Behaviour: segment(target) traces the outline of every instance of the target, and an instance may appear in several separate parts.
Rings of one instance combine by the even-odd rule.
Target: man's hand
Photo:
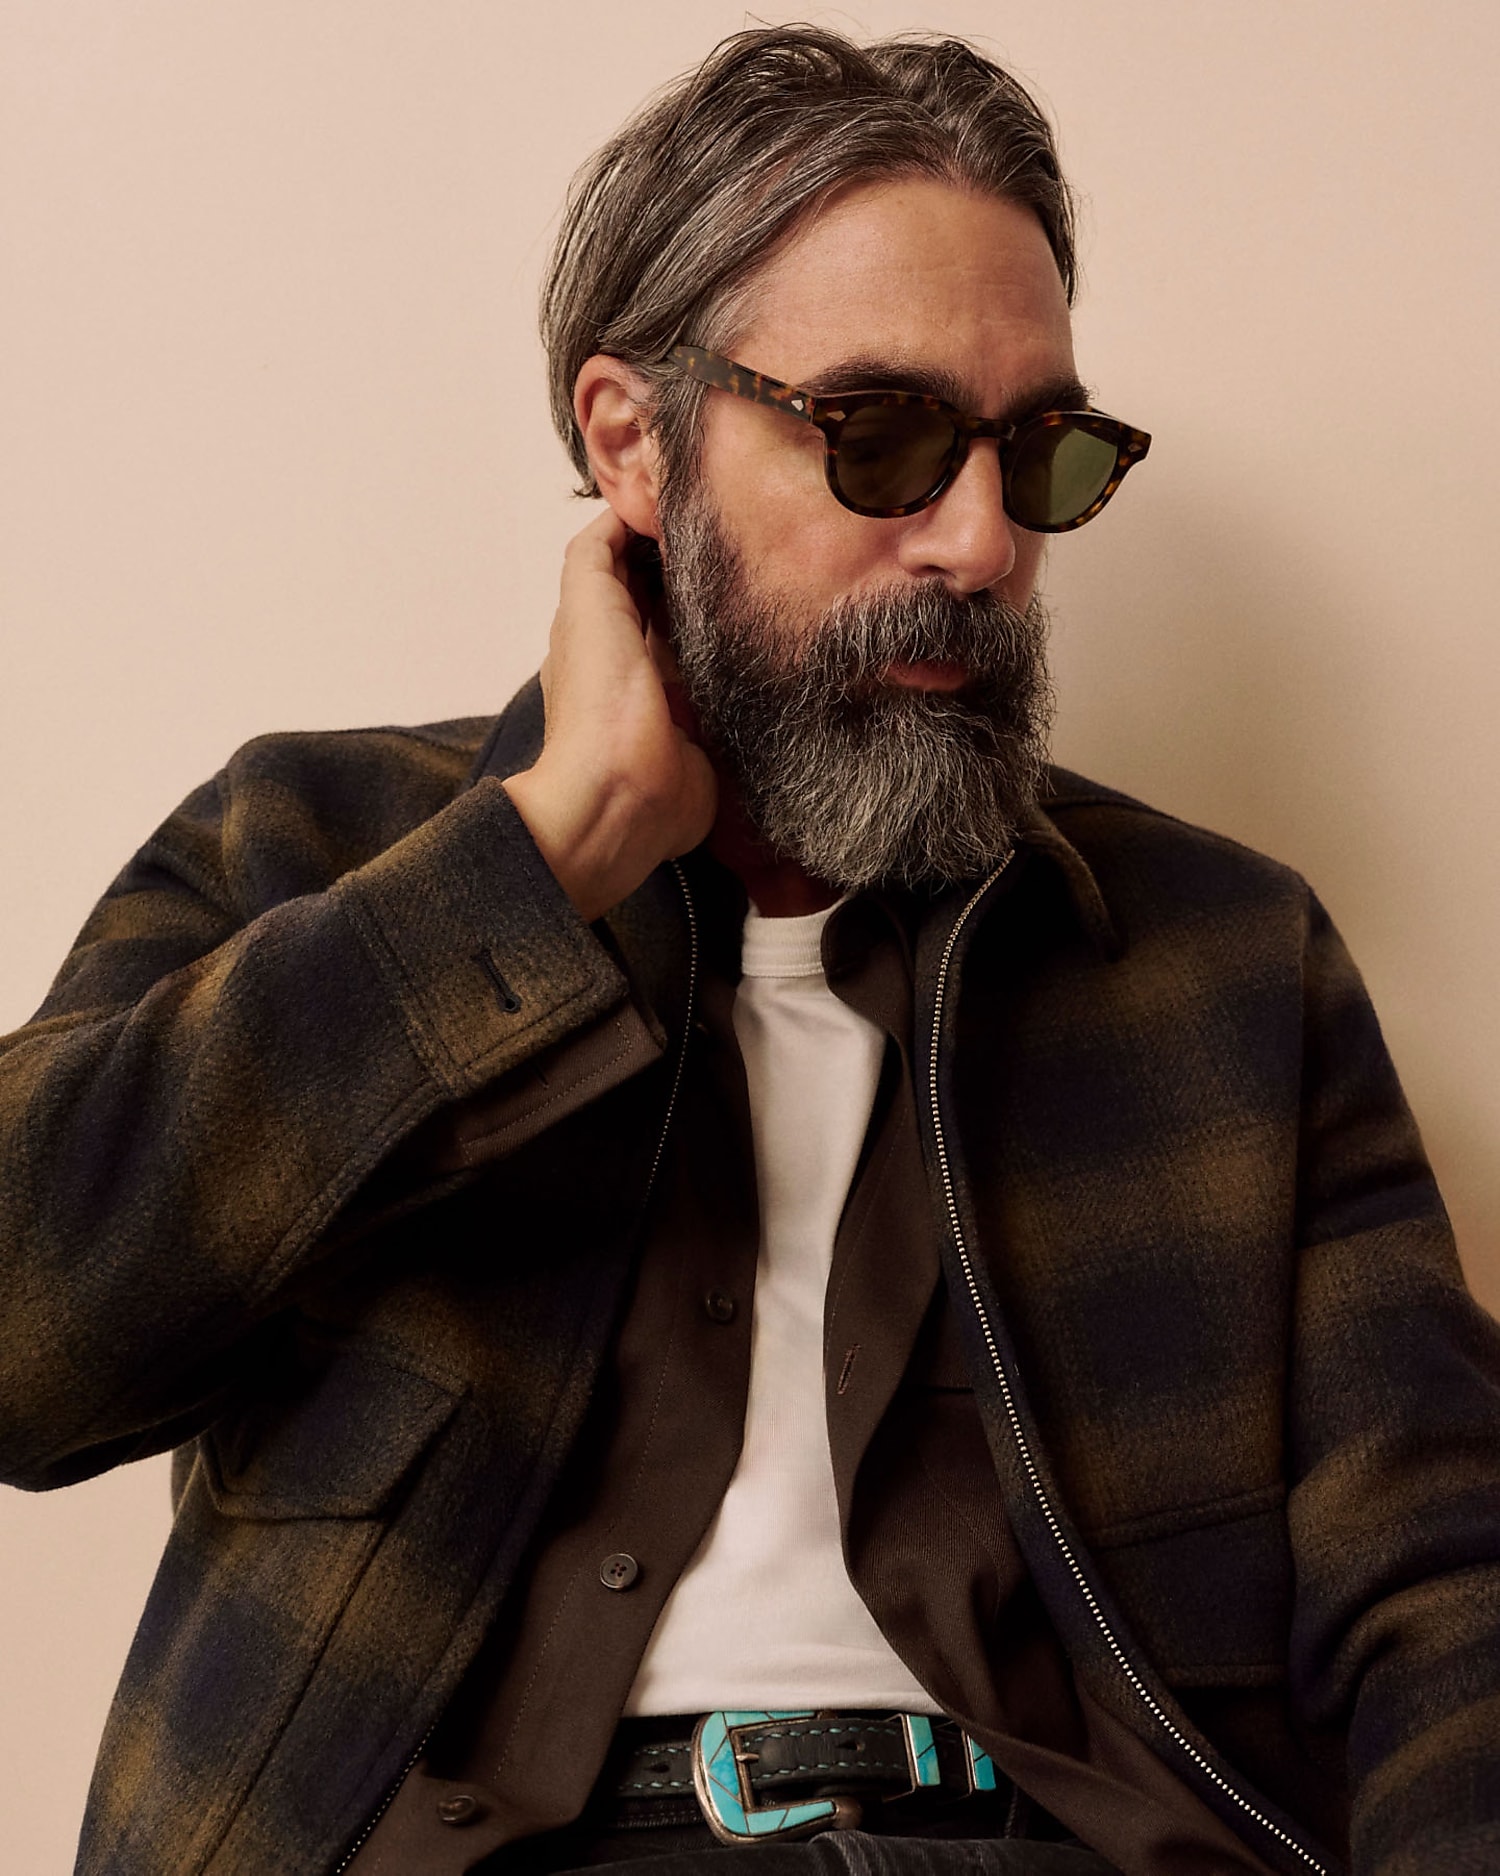
[[[503,783],[545,858],[580,914],[591,922],[629,895],[662,860],[685,852],[706,838],[715,817],[718,787],[709,759],[674,718],[665,685],[675,676],[669,648],[652,627],[648,629],[627,584],[625,524],[608,508],[568,543],[562,573],[560,598],[541,675],[546,714],[544,750],[533,767]]]

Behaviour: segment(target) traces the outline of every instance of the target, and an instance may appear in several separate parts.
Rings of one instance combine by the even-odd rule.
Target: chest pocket
[[[221,1514],[240,1519],[367,1519],[381,1515],[416,1462],[457,1409],[457,1393],[369,1348],[344,1346],[307,1364],[266,1396],[215,1423],[201,1439],[205,1479],[211,1501]]]

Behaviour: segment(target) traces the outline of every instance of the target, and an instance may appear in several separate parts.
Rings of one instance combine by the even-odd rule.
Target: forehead
[[[735,354],[745,365],[800,384],[835,371],[848,359],[879,359],[929,375],[940,374],[966,389],[966,405],[993,414],[1032,385],[1073,374],[1071,327],[1063,285],[1041,224],[1029,209],[1007,200],[977,195],[931,178],[856,184],[833,197],[774,254],[753,283],[748,316],[734,340]]]

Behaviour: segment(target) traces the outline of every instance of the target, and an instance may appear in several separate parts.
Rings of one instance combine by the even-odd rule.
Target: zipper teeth
[[[668,1105],[648,1178],[647,1198],[653,1191],[679,1095],[692,1029],[696,1000],[699,959],[699,940],[695,908],[685,874],[677,859],[669,862],[682,894],[688,924],[690,947],[686,1014],[684,1018],[683,1039],[679,1051]]]
[[[388,1809],[410,1773],[422,1757],[438,1723],[434,1721],[400,1773],[391,1783],[380,1805],[366,1823],[359,1836],[349,1848],[342,1859],[333,1869],[332,1876],[341,1876],[359,1853]]]
[[[1327,1869],[1287,1832],[1267,1817],[1227,1781],[1180,1730],[1143,1683],[1111,1627],[1061,1527],[1042,1480],[1015,1405],[1011,1387],[974,1274],[953,1187],[938,1094],[938,1053],[949,963],[958,938],[973,911],[1009,863],[1009,855],[969,898],[950,931],[939,964],[929,1063],[929,1098],[948,1219],[970,1296],[1002,1394],[1009,1424],[1029,1482],[1052,1536],[1101,1635],[1136,1696],[1189,1759],[1237,1806],[1320,1876],[1328,1876]]]
[[[698,929],[695,909],[684,871],[675,859],[670,862],[682,894],[688,923],[690,946],[687,1004],[683,1035],[667,1109],[648,1178],[647,1198],[654,1187],[680,1091],[696,1001],[699,955]],[[401,1787],[423,1755],[440,1721],[440,1715],[424,1736],[397,1778],[390,1785],[379,1807],[333,1871],[331,1876],[341,1876],[361,1850],[390,1806]]]

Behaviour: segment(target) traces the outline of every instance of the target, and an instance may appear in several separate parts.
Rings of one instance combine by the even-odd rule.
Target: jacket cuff
[[[332,891],[365,942],[423,1064],[450,1096],[461,1097],[622,1002],[628,995],[626,978],[569,900],[537,848],[519,812],[497,777],[486,777],[385,852],[339,880]]]

